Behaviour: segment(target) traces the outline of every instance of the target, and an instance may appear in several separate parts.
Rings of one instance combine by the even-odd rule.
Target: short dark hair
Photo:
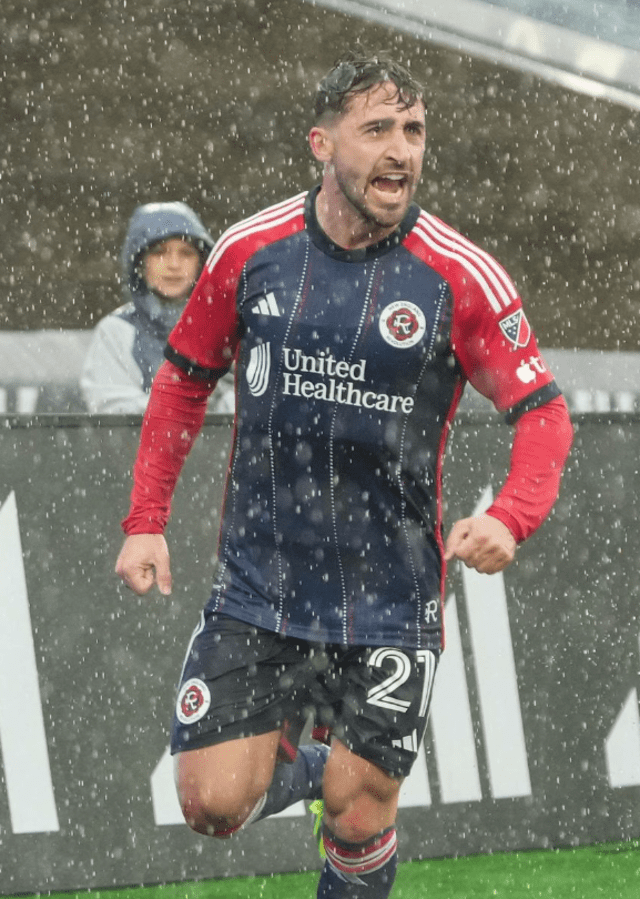
[[[349,50],[340,57],[318,85],[314,100],[314,113],[317,120],[327,113],[337,115],[343,113],[354,95],[367,92],[375,85],[384,82],[391,82],[396,86],[398,103],[408,108],[418,101],[424,102],[425,88],[406,68],[395,61],[385,52],[371,54],[358,50]]]

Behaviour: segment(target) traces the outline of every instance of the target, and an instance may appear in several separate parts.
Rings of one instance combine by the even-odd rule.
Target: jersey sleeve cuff
[[[131,512],[121,523],[122,531],[128,536],[135,534],[163,534],[167,521],[167,514],[159,511],[157,512]]]
[[[530,394],[517,404],[507,411],[505,418],[507,424],[512,425],[516,423],[521,416],[527,412],[537,408],[562,395],[560,390],[554,379],[546,385]]]
[[[189,376],[198,380],[211,381],[216,382],[231,369],[231,364],[225,367],[219,368],[207,368],[199,365],[181,354],[174,349],[168,342],[164,351],[164,355],[166,359]]]
[[[486,514],[502,522],[508,529],[518,544],[522,543],[525,538],[516,518],[509,514],[505,509],[492,505],[486,512]]]

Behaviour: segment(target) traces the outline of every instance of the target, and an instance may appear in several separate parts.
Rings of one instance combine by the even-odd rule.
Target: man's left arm
[[[562,472],[571,447],[573,431],[566,403],[559,395],[548,402],[521,415],[516,424],[509,471],[505,484],[489,509],[484,514],[460,520],[454,524],[445,546],[445,560],[460,559],[469,567],[488,574],[501,571],[513,560],[517,545],[527,539],[540,525],[549,513],[558,495]]]

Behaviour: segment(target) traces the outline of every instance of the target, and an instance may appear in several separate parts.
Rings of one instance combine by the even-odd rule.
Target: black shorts
[[[176,753],[279,729],[285,721],[305,720],[312,715],[315,725],[328,727],[355,754],[369,760],[396,777],[407,777],[424,736],[438,657],[434,652],[387,647],[355,647],[307,642],[273,633],[219,614],[205,612],[191,640],[181,678],[172,727],[171,752]]]

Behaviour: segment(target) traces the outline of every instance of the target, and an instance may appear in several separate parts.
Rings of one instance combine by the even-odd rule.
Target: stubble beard
[[[408,202],[396,212],[391,211],[387,214],[382,211],[374,211],[368,203],[364,193],[358,193],[351,188],[349,182],[334,167],[334,176],[339,187],[346,200],[356,211],[371,231],[395,229],[403,220],[410,204],[411,195]]]

